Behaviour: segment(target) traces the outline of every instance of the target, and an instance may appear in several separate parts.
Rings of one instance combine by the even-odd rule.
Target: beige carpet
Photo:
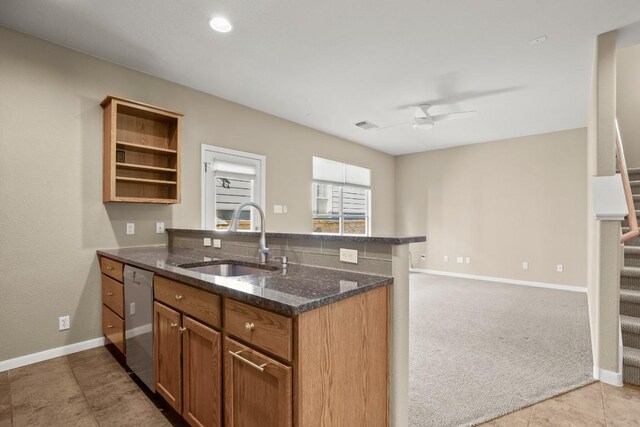
[[[411,427],[473,426],[592,382],[592,361],[586,293],[562,291],[422,274],[411,274],[410,353],[410,404],[409,415]]]

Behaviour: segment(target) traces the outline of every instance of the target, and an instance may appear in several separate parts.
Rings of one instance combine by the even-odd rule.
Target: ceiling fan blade
[[[460,119],[474,117],[477,115],[477,111],[464,111],[460,112],[455,112],[432,116],[433,121],[441,121],[455,119]]]
[[[404,125],[412,124],[414,122],[412,121],[407,121],[409,122],[404,122],[391,125],[383,127],[380,127],[375,130],[381,130],[396,127]]]

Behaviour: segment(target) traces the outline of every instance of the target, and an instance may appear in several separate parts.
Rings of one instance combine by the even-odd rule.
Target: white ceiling
[[[107,0],[0,0],[0,24],[160,77],[228,99],[307,126],[393,154],[400,154],[585,126],[586,122],[594,36],[640,20],[640,1],[636,0],[313,0]],[[366,119],[382,126],[410,120],[414,111],[403,107],[420,103],[444,104],[430,111],[434,114],[460,110],[478,110],[475,118],[440,122],[431,131],[415,131],[409,126],[375,131],[358,129],[353,124]],[[227,34],[214,33],[208,25],[208,20],[219,13],[229,18],[235,29]],[[531,47],[528,40],[547,34],[548,41]]]

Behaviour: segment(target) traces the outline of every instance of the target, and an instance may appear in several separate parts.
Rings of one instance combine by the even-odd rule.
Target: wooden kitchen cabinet
[[[220,355],[221,339],[220,333],[211,328],[160,303],[154,301],[154,357],[156,390],[176,412],[180,413],[190,425],[203,427],[220,426],[222,415],[221,378],[221,359]]]
[[[181,128],[182,114],[162,108],[114,96],[108,96],[102,101],[103,115],[103,202],[153,203],[168,204],[180,203],[181,164]]]
[[[156,391],[163,397],[172,408],[178,412],[181,412],[182,396],[182,392],[181,345],[182,341],[180,332],[181,324],[180,313],[167,307],[162,304],[154,302],[154,367]]]
[[[292,379],[291,368],[263,354],[229,338],[225,338],[224,357],[224,377],[225,427],[288,427],[292,425]]]
[[[184,315],[182,332],[183,342],[183,401],[182,416],[193,426],[220,426],[222,417],[221,376],[221,334],[199,322]]]

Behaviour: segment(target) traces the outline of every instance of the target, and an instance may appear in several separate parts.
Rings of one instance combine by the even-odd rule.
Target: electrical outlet
[[[557,272],[562,273],[564,269],[563,264],[557,264],[556,269]]]
[[[67,316],[63,316],[59,317],[59,331],[67,330],[70,329],[70,317],[68,314]]]
[[[471,259],[470,257],[466,257],[465,260],[466,264],[470,264],[471,263]]]
[[[457,256],[456,261],[459,264],[463,264],[464,262],[464,258],[462,257],[458,257]]]
[[[523,261],[522,264],[522,269],[524,270],[528,270],[529,266],[528,261]]]
[[[421,254],[420,256],[420,260],[423,261],[427,260],[426,259],[426,254]]]
[[[359,263],[358,262],[358,251],[349,249],[340,248],[340,261],[343,262],[355,264]]]
[[[281,205],[274,205],[273,213],[274,212],[276,214],[282,214],[283,212],[283,206]]]
[[[444,260],[445,263],[448,263],[449,261],[449,257],[445,255],[443,260]]]
[[[135,223],[126,223],[126,234],[129,235],[134,235],[135,233]]]
[[[212,239],[210,238],[203,238],[203,245],[206,247],[210,247],[212,244]]]
[[[221,248],[221,239],[213,239],[213,247],[216,248]]]
[[[165,223],[163,222],[156,222],[156,233],[159,234],[164,234],[165,232]]]

